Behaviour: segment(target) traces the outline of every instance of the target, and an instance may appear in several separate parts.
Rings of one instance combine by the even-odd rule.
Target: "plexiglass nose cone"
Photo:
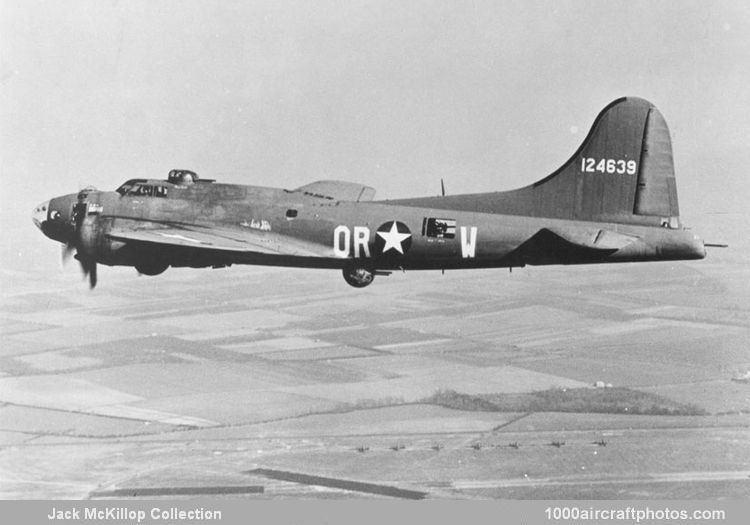
[[[32,215],[32,219],[35,225],[41,230],[42,228],[42,224],[47,220],[49,207],[49,201],[45,201],[33,209]]]

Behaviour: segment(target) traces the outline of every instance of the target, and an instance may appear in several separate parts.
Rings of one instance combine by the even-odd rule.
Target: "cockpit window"
[[[121,195],[125,195],[133,186],[133,182],[132,181],[128,181],[120,186],[120,187],[115,191]]]
[[[153,196],[153,186],[146,184],[140,184],[133,187],[128,193],[132,195],[147,196]]]
[[[150,184],[145,181],[139,180],[132,180],[125,183],[119,188],[116,191],[122,195],[135,196],[147,196],[166,197],[169,189],[165,186],[157,184]]]

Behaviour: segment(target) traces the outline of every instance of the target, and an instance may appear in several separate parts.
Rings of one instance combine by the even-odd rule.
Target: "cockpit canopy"
[[[167,181],[148,179],[132,179],[127,181],[116,190],[120,195],[141,196],[166,197],[170,190],[174,188],[183,189],[187,186],[200,182],[205,183],[212,183],[213,179],[205,179],[201,180],[195,172],[189,170],[179,169],[174,169],[169,172]]]
[[[170,185],[162,181],[142,179],[131,179],[123,184],[116,190],[120,195],[137,196],[143,196],[166,197],[168,193]]]

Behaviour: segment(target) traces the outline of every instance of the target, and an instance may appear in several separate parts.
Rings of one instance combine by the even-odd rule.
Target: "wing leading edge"
[[[125,230],[112,230],[108,236],[113,240],[128,243],[143,243],[159,246],[186,248],[197,250],[273,255],[282,255],[298,257],[333,257],[332,250],[324,246],[273,232],[247,231],[238,231],[225,229],[173,226],[164,228]]]

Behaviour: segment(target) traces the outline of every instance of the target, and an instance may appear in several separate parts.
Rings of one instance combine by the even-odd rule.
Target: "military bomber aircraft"
[[[438,270],[560,264],[578,264],[699,259],[705,257],[705,244],[680,222],[670,135],[662,114],[648,101],[628,97],[613,101],[599,114],[583,144],[563,166],[538,182],[512,191],[374,201],[374,188],[350,182],[318,181],[292,190],[228,184],[202,179],[190,170],[172,170],[166,180],[131,179],[114,191],[99,191],[89,188],[42,203],[33,212],[33,221],[47,237],[64,244],[64,256],[74,251],[93,289],[97,281],[97,264],[132,266],[143,275],[157,275],[171,267],[222,267],[243,264],[339,269],[350,286],[367,287],[377,275],[387,275],[396,270]]]

